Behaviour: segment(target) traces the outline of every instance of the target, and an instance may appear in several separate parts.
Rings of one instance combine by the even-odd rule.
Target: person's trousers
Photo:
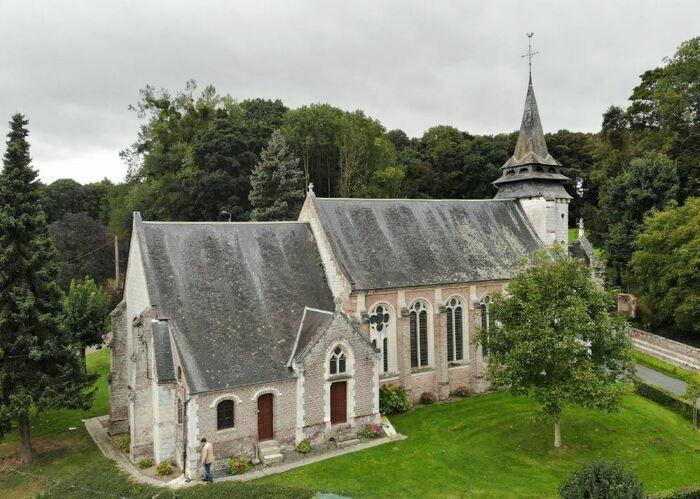
[[[204,466],[204,477],[205,481],[209,482],[213,482],[214,480],[213,476],[211,472],[211,463],[205,463]]]

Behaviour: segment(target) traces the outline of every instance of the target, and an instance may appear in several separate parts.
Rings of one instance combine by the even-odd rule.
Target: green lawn
[[[578,239],[578,228],[569,228],[568,231],[568,238],[569,242],[571,242],[577,239]]]
[[[576,465],[599,456],[617,457],[640,474],[648,493],[700,484],[700,432],[694,432],[689,424],[674,413],[635,395],[626,396],[621,412],[611,415],[587,410],[573,409],[565,411],[562,423],[564,447],[558,451],[552,448],[552,428],[548,423],[532,421],[535,405],[529,400],[499,393],[418,409],[392,420],[399,431],[409,436],[407,440],[344,456],[250,483],[220,483],[207,487],[207,497],[308,497],[316,491],[336,492],[356,497],[440,496],[523,497],[555,496],[558,482]],[[34,422],[38,462],[27,471],[31,477],[8,472],[0,473],[0,497],[25,497],[44,491],[45,497],[99,497],[101,493],[113,496],[148,497],[159,491],[148,487],[134,486],[98,451],[79,422],[80,418],[106,412],[106,385],[102,378],[95,408],[88,413],[60,411],[44,415]],[[89,357],[91,369],[106,373],[108,365],[106,352],[97,352]],[[17,452],[17,437],[11,436],[0,448],[0,459]],[[204,485],[176,492],[178,497],[197,497],[202,495]],[[161,491],[160,497],[173,497],[169,491]],[[67,426],[79,426],[78,430],[68,431]]]

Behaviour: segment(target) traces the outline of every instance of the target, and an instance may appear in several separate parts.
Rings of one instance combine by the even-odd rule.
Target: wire
[[[105,244],[89,252],[67,261],[66,264],[71,264],[76,262],[91,254],[92,254],[108,246],[113,244],[113,241],[110,241]]]

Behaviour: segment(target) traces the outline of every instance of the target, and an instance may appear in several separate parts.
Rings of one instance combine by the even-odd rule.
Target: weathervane
[[[531,43],[531,39],[534,34],[534,32],[528,32],[530,33],[526,33],[526,34],[528,38],[528,52],[520,57],[526,58],[525,57],[529,58],[528,59],[529,69],[529,75],[531,79],[532,58],[540,52],[532,52]]]

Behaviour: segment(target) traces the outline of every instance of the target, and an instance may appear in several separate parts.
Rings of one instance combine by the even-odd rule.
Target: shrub
[[[383,434],[383,430],[380,424],[369,424],[364,427],[362,433],[363,437],[370,439],[381,437]]]
[[[305,454],[309,453],[311,450],[311,445],[308,439],[304,439],[298,443],[296,447],[296,451],[300,453]]]
[[[639,395],[655,402],[670,409],[691,421],[693,420],[692,413],[692,406],[685,400],[678,396],[659,387],[650,385],[638,380],[635,384],[635,392]]]
[[[163,461],[158,465],[157,470],[157,474],[161,476],[166,476],[172,474],[173,468],[172,464],[168,461]]]
[[[143,469],[149,468],[153,466],[153,462],[152,460],[147,458],[143,458],[138,463],[140,468]]]
[[[470,395],[470,391],[467,385],[461,384],[460,384],[452,391],[451,395],[455,397],[463,397],[461,398],[467,397]]]
[[[559,490],[560,495],[566,499],[601,498],[615,498],[640,499],[644,497],[642,484],[635,473],[626,472],[620,463],[602,459],[591,463],[586,464],[571,474],[568,479],[561,484]]]
[[[118,440],[117,443],[119,449],[125,452],[129,452],[130,446],[130,437],[126,437]]]
[[[236,455],[232,457],[231,456],[229,464],[230,464],[229,471],[233,475],[245,473],[251,469],[252,465],[251,461],[244,456]]]
[[[420,398],[420,402],[423,404],[428,405],[435,403],[437,399],[435,394],[429,391],[426,391],[421,394]]]
[[[408,396],[405,390],[401,387],[391,383],[389,383],[381,386],[379,395],[380,401],[380,414],[387,415],[406,412],[410,405]]]

